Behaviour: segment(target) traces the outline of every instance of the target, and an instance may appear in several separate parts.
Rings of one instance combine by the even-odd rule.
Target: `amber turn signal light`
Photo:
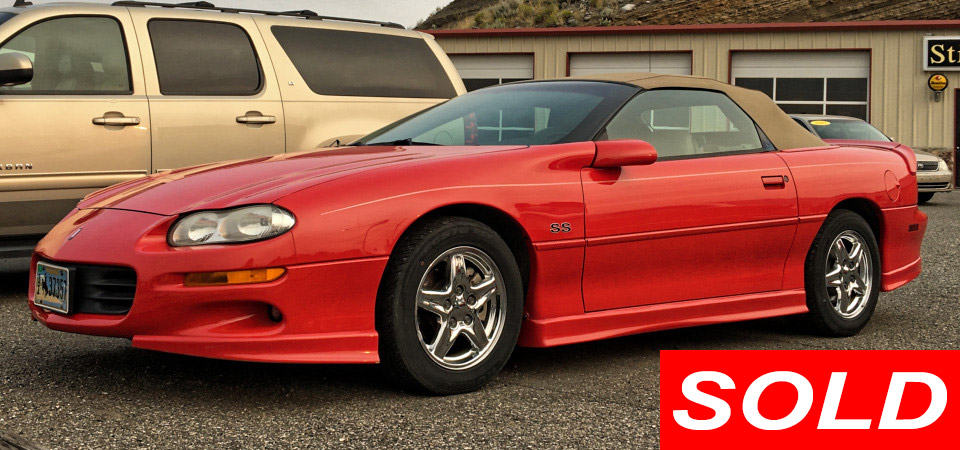
[[[194,273],[186,274],[184,281],[184,285],[188,287],[215,286],[264,283],[273,281],[278,279],[285,274],[286,270],[283,268],[269,268],[265,269],[260,269],[216,272]]]

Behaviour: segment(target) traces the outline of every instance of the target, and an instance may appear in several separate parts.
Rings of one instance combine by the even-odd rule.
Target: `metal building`
[[[736,24],[572,28],[429,30],[452,59],[470,89],[516,80],[538,79],[622,71],[638,71],[703,76],[767,92],[786,112],[847,115],[865,118],[899,142],[940,155],[955,165],[960,136],[957,119],[960,108],[960,20],[819,23]],[[946,77],[948,85],[939,95],[930,88],[930,77],[938,72]]]

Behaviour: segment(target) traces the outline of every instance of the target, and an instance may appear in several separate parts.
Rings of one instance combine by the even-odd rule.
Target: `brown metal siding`
[[[854,49],[871,51],[871,121],[892,137],[915,148],[942,151],[952,150],[954,143],[954,101],[953,88],[960,87],[960,72],[946,72],[950,85],[941,102],[934,102],[932,93],[925,84],[930,73],[922,71],[922,43],[924,35],[960,35],[960,29],[943,29],[914,30],[772,31],[642,34],[532,35],[457,37],[437,36],[437,41],[446,52],[454,53],[532,52],[535,56],[535,78],[563,77],[566,72],[567,52],[693,51],[692,74],[729,82],[731,50],[819,50]]]

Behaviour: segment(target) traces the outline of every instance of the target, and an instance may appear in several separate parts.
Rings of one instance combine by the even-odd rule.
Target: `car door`
[[[145,75],[153,123],[152,148],[152,168],[157,171],[218,161],[241,159],[283,153],[285,148],[283,108],[277,83],[268,55],[251,17],[237,14],[170,11],[151,8],[130,8],[139,36],[149,37],[142,39],[141,48],[144,58]]]
[[[32,61],[34,78],[27,84],[0,87],[0,135],[3,141],[0,155],[0,218],[0,236],[44,235],[89,192],[109,185],[146,175],[150,166],[150,119],[136,38],[128,13],[118,8],[116,13],[104,11],[95,15],[45,16],[38,14],[17,16],[6,23],[0,36],[0,53],[21,53]]]
[[[600,139],[640,139],[650,142],[658,150],[658,161],[651,165],[605,169],[583,168],[582,176],[586,209],[585,217],[587,241],[583,281],[584,309],[591,311],[780,290],[784,266],[797,226],[797,196],[788,168],[744,111],[721,92],[689,90],[652,90],[637,95],[609,124]]]

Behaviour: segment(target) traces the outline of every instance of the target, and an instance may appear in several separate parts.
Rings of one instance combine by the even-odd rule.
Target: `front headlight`
[[[168,244],[174,247],[251,242],[276,237],[290,230],[295,225],[295,218],[292,213],[274,205],[254,205],[225,210],[196,212],[184,216],[175,223],[168,234]]]
[[[940,171],[944,171],[949,170],[948,164],[947,163],[944,159],[940,158],[939,161],[938,166],[938,170]]]

